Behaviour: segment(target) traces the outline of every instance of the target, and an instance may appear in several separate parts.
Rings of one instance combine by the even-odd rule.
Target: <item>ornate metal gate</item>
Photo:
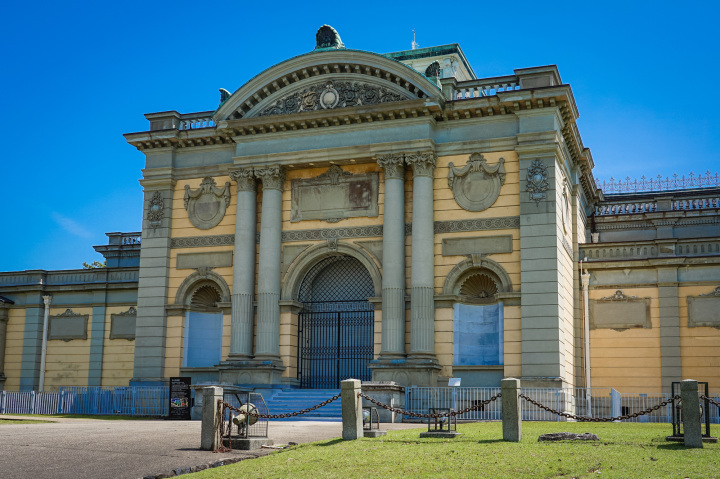
[[[371,372],[367,366],[373,355],[374,306],[366,300],[374,294],[374,287],[368,271],[358,260],[349,256],[339,255],[323,259],[308,272],[301,285],[299,298],[303,303],[303,310],[299,313],[298,332],[298,376],[301,388],[338,388],[340,381],[351,377],[363,380],[371,380]]]

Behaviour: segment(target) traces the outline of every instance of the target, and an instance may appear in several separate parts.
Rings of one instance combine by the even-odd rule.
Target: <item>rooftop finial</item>
[[[316,34],[316,46],[314,50],[331,48],[340,49],[344,49],[345,47],[341,40],[337,31],[332,27],[328,25],[322,25]]]
[[[416,41],[416,33],[415,29],[412,30],[413,34],[413,40],[411,44],[412,50],[418,49],[419,45]]]

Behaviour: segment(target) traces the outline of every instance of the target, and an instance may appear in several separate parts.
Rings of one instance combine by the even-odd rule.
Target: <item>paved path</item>
[[[53,418],[54,423],[32,424],[8,424],[10,418],[25,419],[29,417],[0,416],[0,475],[4,479],[46,478],[61,479],[91,478],[95,479],[114,478],[132,479],[160,473],[170,474],[175,469],[207,464],[229,458],[254,457],[267,454],[271,450],[235,451],[220,454],[199,450],[201,424],[197,421],[133,420],[110,420]],[[341,437],[341,423],[312,421],[276,421],[270,423],[269,436],[277,445],[290,442],[303,443]],[[421,424],[383,424],[382,428],[388,430],[427,427]]]

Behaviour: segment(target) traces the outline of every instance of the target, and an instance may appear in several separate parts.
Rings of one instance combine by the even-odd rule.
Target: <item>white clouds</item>
[[[53,219],[63,230],[72,235],[88,239],[92,238],[93,234],[87,229],[85,227],[74,220],[56,212],[52,212],[51,215]]]

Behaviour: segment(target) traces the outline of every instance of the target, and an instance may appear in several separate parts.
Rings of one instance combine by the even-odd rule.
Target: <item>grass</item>
[[[665,438],[672,430],[671,424],[523,422],[523,440],[519,443],[502,442],[501,422],[461,424],[457,428],[463,435],[455,439],[419,439],[420,430],[391,431],[383,438],[348,441],[337,439],[302,445],[263,457],[189,475],[187,479],[230,478],[420,478],[633,478],[720,478],[720,444],[705,444],[704,449],[687,449],[680,443],[667,442]],[[594,432],[601,440],[596,442],[572,441],[552,442],[538,442],[537,437],[545,432]]]
[[[5,425],[31,424],[51,423],[55,421],[42,420],[22,419],[14,419],[4,418],[0,417],[0,426]]]

